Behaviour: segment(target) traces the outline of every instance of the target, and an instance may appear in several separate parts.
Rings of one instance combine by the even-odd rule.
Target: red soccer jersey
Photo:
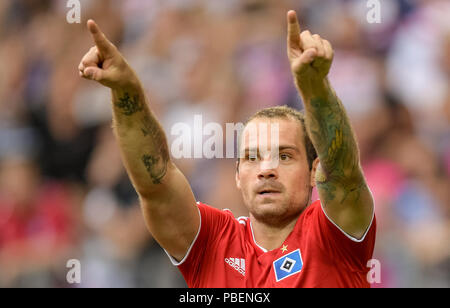
[[[219,210],[197,201],[201,219],[199,232],[183,260],[178,263],[172,260],[182,273],[189,287],[199,288],[241,288],[304,287],[370,287],[366,277],[369,270],[367,263],[372,257],[375,241],[376,225],[374,217],[370,226],[361,240],[354,239],[347,235],[326,216],[318,200],[307,207],[299,217],[293,230],[279,248],[268,251],[258,245],[254,239],[251,222],[248,217],[235,218],[229,210]]]

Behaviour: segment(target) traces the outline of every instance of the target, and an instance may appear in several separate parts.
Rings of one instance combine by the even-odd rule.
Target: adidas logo
[[[225,258],[225,262],[231,266],[233,268],[238,271],[241,275],[245,276],[245,259],[241,258]]]

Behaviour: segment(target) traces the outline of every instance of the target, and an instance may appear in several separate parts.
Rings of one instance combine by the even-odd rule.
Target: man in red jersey
[[[236,170],[236,184],[249,211],[249,217],[236,218],[227,210],[221,211],[195,200],[189,184],[171,159],[164,131],[148,106],[143,89],[136,75],[113,44],[109,42],[94,21],[88,21],[88,27],[96,44],[84,57],[79,66],[80,76],[96,81],[112,89],[112,100],[114,131],[120,146],[125,166],[140,199],[143,212],[149,230],[179,268],[190,287],[368,287],[366,264],[372,255],[375,239],[375,225],[373,200],[362,173],[356,141],[344,109],[329,83],[327,77],[333,58],[333,50],[329,42],[307,31],[301,32],[295,12],[290,10],[287,14],[288,26],[287,51],[295,83],[305,105],[305,115],[287,107],[268,108],[257,113],[248,121],[242,135],[240,149],[243,154],[239,159]],[[316,185],[321,200],[311,203],[311,190]],[[260,124],[276,125],[277,130],[263,133]]]

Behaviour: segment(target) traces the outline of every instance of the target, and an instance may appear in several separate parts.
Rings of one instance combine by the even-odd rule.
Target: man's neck
[[[297,221],[298,217],[281,226],[272,226],[260,221],[256,219],[250,214],[250,219],[252,227],[254,237],[256,244],[268,251],[279,248],[293,230]]]

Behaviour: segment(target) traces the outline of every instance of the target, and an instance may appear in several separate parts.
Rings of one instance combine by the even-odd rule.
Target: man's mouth
[[[280,193],[279,191],[270,189],[265,189],[260,191],[259,190],[258,195],[265,195],[276,194]]]
[[[259,183],[255,190],[256,195],[264,197],[269,196],[274,196],[279,195],[283,191],[283,187],[280,183],[274,182],[272,183]]]

